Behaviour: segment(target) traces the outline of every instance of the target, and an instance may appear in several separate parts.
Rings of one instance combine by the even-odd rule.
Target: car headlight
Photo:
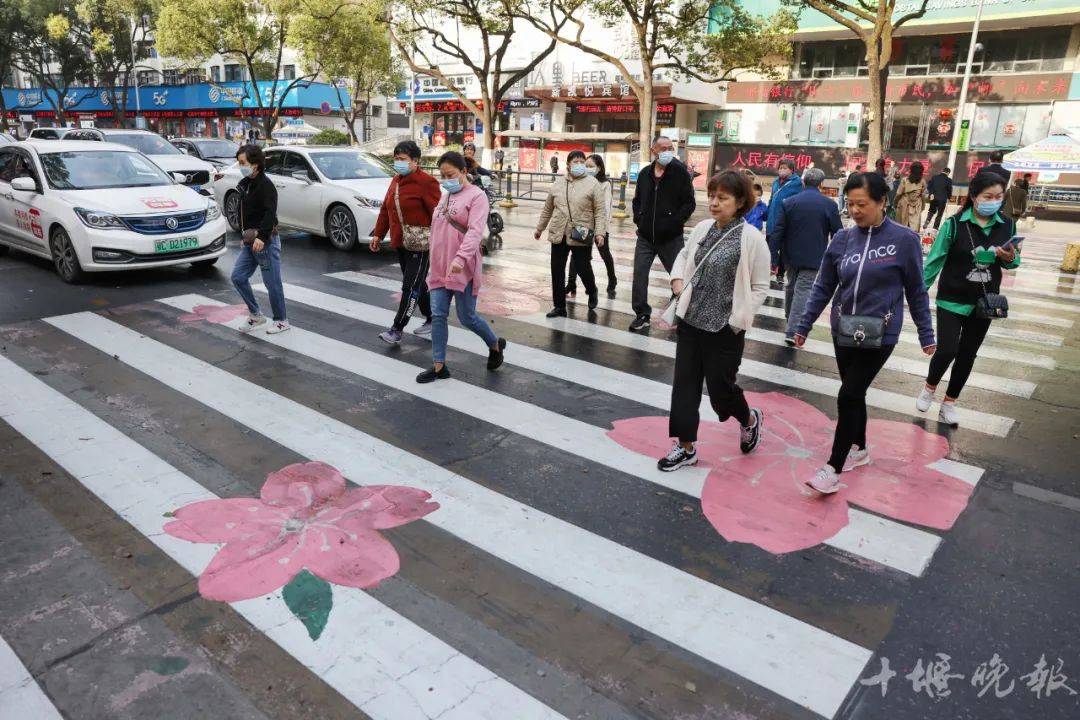
[[[221,216],[221,212],[216,202],[211,200],[207,205],[205,220],[207,222],[215,220]]]
[[[355,195],[354,198],[362,208],[379,209],[382,204],[380,200],[377,200],[358,195]]]
[[[84,224],[92,228],[99,229],[126,229],[126,226],[122,220],[114,214],[90,210],[82,208],[75,208],[75,211]]]

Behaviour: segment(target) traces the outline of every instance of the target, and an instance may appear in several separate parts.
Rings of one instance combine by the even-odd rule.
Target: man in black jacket
[[[931,198],[925,224],[929,226],[932,215],[935,219],[933,224],[934,230],[938,229],[948,202],[953,193],[953,182],[950,176],[950,169],[946,167],[939,173],[931,178],[927,187],[927,191]]]
[[[685,165],[675,158],[673,142],[668,138],[660,135],[651,146],[653,161],[639,171],[632,204],[637,233],[633,273],[632,304],[636,316],[630,326],[631,332],[640,332],[650,325],[651,308],[648,302],[648,284],[651,267],[657,255],[669,273],[684,243],[684,226],[694,211],[696,204],[691,175]]]

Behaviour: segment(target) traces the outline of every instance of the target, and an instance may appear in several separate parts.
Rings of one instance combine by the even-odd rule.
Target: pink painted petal
[[[278,531],[286,519],[281,509],[266,506],[256,498],[211,499],[193,503],[174,512],[175,520],[165,525],[164,529],[169,535],[195,543],[219,543],[242,539],[252,535]]]
[[[327,524],[334,524],[354,532],[361,529],[382,529],[394,527],[419,519],[439,508],[438,503],[430,502],[430,493],[412,487],[373,485],[350,489],[317,514],[316,522]]]
[[[262,596],[284,586],[303,568],[298,545],[300,535],[296,533],[279,534],[275,533],[252,537],[228,543],[218,552],[199,578],[199,592],[207,599],[226,602],[233,602]]]
[[[310,508],[320,506],[338,497],[345,491],[346,481],[337,469],[325,463],[319,462],[307,462],[290,465],[278,471],[269,474],[261,490],[262,501],[268,505],[292,508]]]
[[[192,312],[180,316],[179,320],[186,323],[204,321],[223,324],[248,314],[248,310],[245,304],[220,306],[214,305],[194,305]]]
[[[948,453],[948,443],[944,438],[914,425],[882,420],[870,420],[867,435],[873,463],[844,476],[847,486],[846,497],[852,503],[896,519],[939,529],[950,529],[968,502],[974,487],[964,481],[927,468],[926,465],[941,459]]]
[[[400,563],[398,555],[392,544],[378,533],[372,530],[365,530],[350,535],[335,529],[320,530],[313,528],[308,531],[303,556],[303,562],[309,571],[329,582],[349,587],[368,588],[397,573]]]

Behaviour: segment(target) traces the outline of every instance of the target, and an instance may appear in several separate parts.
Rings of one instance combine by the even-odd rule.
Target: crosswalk
[[[665,329],[639,336],[625,332],[626,299],[602,300],[600,317],[579,308],[567,319],[524,311],[493,318],[496,330],[511,337],[505,366],[497,373],[478,372],[487,349],[471,332],[451,325],[448,360],[455,377],[422,387],[413,378],[431,359],[426,341],[409,335],[400,348],[387,348],[375,336],[392,321],[399,281],[385,267],[308,277],[285,284],[294,329],[281,335],[241,334],[239,319],[182,323],[234,300],[225,295],[178,294],[113,312],[82,312],[34,322],[65,340],[44,347],[33,332],[19,343],[28,356],[72,353],[96,368],[120,367],[204,410],[205,431],[238,427],[259,443],[338,468],[351,483],[401,485],[428,491],[440,508],[422,519],[448,549],[467,548],[529,588],[537,598],[564,596],[587,610],[578,629],[587,636],[591,623],[616,628],[656,647],[657,658],[692,658],[721,690],[702,688],[698,716],[709,717],[711,693],[746,695],[750,707],[781,707],[793,717],[832,718],[859,685],[893,610],[888,606],[901,584],[926,575],[952,523],[921,523],[841,492],[846,518],[840,531],[797,553],[773,555],[757,546],[724,540],[699,512],[706,486],[722,469],[706,465],[668,474],[657,471],[654,457],[633,452],[612,437],[616,421],[667,414],[674,343]],[[321,637],[314,642],[286,606],[281,591],[229,607],[368,717],[378,720],[556,719],[581,716],[564,694],[522,674],[515,660],[463,646],[444,623],[418,616],[397,595],[333,586],[334,610]],[[25,368],[27,355],[0,355],[0,423],[41,450],[81,486],[193,577],[202,574],[218,547],[179,540],[162,531],[174,510],[190,503],[227,497],[192,465],[181,469],[154,447],[96,415],[85,394],[65,392],[70,382]],[[1023,416],[1023,407],[1055,370],[1054,343],[1039,343],[1023,320],[1010,326],[1012,341],[1040,345],[1039,354],[988,345],[969,384],[979,401],[961,408],[961,432],[1006,439]],[[771,311],[751,330],[740,375],[763,392],[781,392],[831,412],[839,382],[830,368],[831,346],[818,331],[799,356],[787,349]],[[934,453],[942,428],[914,408],[913,396],[926,364],[911,347],[895,354],[866,398],[872,414],[920,431],[919,469],[971,494],[984,476],[976,460]],[[836,586],[836,610],[796,594],[768,598],[754,586],[781,565],[796,588],[833,576],[852,580]],[[0,683],[23,687],[43,709],[30,717],[59,716],[0,640]],[[530,261],[493,257],[487,280],[529,278],[540,297],[547,290],[531,271],[545,259],[538,251]],[[612,703],[613,688],[572,657],[542,657],[583,676],[595,695],[576,703]],[[868,603],[857,621],[842,613],[847,601]],[[746,563],[758,579],[744,582],[732,568]],[[92,389],[104,396],[127,391],[119,384]],[[598,704],[592,717],[624,717]],[[521,652],[533,653],[529,639],[517,639]],[[713,417],[706,397],[701,417]]]

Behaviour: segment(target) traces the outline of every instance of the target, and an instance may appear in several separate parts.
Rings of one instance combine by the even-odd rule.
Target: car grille
[[[210,180],[210,175],[209,171],[201,170],[183,170],[179,171],[175,171],[185,174],[185,179],[184,185],[201,185],[208,184]]]
[[[180,214],[147,216],[123,217],[122,219],[129,228],[138,233],[151,235],[187,232],[198,229],[204,224],[206,211],[201,209],[200,211]],[[169,219],[176,219],[176,227],[169,227]]]

